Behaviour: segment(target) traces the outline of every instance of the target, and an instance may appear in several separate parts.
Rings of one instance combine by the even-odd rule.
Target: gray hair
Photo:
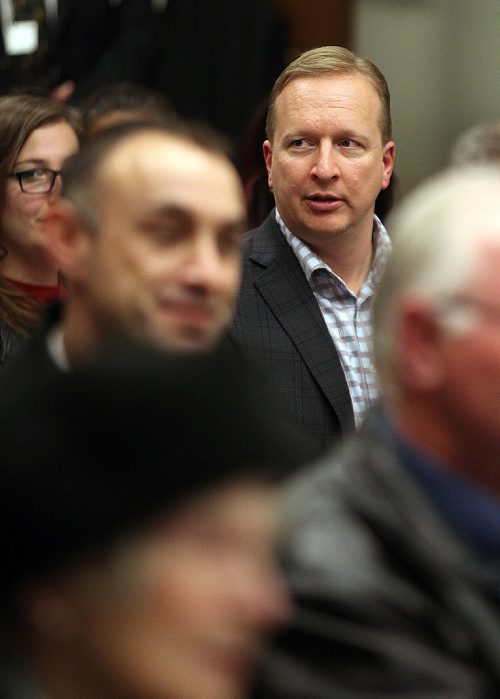
[[[461,166],[469,164],[490,163],[496,163],[500,165],[500,121],[493,121],[476,124],[462,133],[458,138],[451,149],[450,158],[451,164]]]
[[[491,239],[500,244],[500,168],[489,166],[470,166],[466,168],[449,170],[432,178],[406,197],[390,216],[387,224],[393,241],[393,250],[376,297],[374,312],[375,331],[374,335],[375,357],[379,372],[382,391],[387,398],[395,398],[398,393],[398,371],[395,360],[397,336],[398,308],[404,298],[415,294],[430,301],[440,311],[444,312],[453,296],[467,288],[474,278],[480,242]],[[466,328],[459,323],[445,325],[450,331],[461,332]]]

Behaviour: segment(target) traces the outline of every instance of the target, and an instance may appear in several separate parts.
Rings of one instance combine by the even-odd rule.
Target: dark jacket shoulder
[[[273,210],[263,224],[246,235],[244,246],[243,278],[234,319],[229,331],[230,338],[260,370],[263,383],[272,399],[276,400],[295,426],[304,433],[311,443],[311,458],[317,458],[336,439],[354,428],[354,420],[350,395],[337,351],[311,287],[293,251],[280,230]]]
[[[360,435],[348,440],[336,455],[331,455],[320,465],[297,478],[286,493],[292,531],[285,550],[285,564],[298,607],[292,623],[278,641],[268,657],[262,696],[287,697],[427,697],[491,697],[500,695],[500,604],[497,574],[451,531],[400,459],[394,447],[370,420]]]

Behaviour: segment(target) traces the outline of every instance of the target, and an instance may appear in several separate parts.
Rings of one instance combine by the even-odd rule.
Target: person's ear
[[[397,350],[395,358],[400,376],[400,382],[412,391],[423,392],[433,391],[439,388],[443,379],[446,367],[446,359],[443,353],[443,330],[434,308],[424,301],[410,300],[401,305],[396,337],[395,339]]]
[[[382,189],[385,189],[389,186],[394,166],[395,154],[395,145],[393,141],[388,141],[385,145],[383,149],[383,172]]]
[[[23,620],[29,630],[35,635],[49,641],[58,643],[71,641],[79,635],[81,628],[79,615],[64,590],[64,586],[56,583],[43,583],[24,593],[21,605]]]
[[[263,153],[267,171],[268,173],[268,186],[272,191],[272,173],[271,175],[272,169],[272,146],[270,141],[266,139],[263,143]]]
[[[80,277],[85,269],[90,241],[90,237],[78,213],[70,203],[63,199],[59,199],[49,210],[41,226],[41,233],[45,240],[48,249],[58,268],[70,282]]]

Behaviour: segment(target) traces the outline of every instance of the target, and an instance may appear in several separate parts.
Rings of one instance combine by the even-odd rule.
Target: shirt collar
[[[308,281],[311,282],[311,278],[314,272],[321,269],[325,270],[335,277],[335,278],[341,285],[345,286],[343,280],[335,274],[335,272],[312,251],[309,246],[296,236],[288,229],[281,216],[277,208],[275,210],[275,218],[285,238],[294,252]],[[378,217],[374,214],[373,229],[373,243],[375,252],[370,273],[365,283],[369,285],[371,292],[380,280],[387,260],[391,252],[392,244],[386,229]]]
[[[70,371],[71,367],[69,362],[64,343],[63,329],[61,324],[57,324],[52,328],[50,329],[47,338],[47,348],[49,355],[57,367],[64,372]]]

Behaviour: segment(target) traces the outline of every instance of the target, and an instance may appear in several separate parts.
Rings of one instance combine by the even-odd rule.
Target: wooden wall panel
[[[316,46],[330,44],[342,45],[351,48],[352,32],[352,0],[275,0],[276,4],[282,8],[289,18],[291,35],[290,60],[302,51]]]

